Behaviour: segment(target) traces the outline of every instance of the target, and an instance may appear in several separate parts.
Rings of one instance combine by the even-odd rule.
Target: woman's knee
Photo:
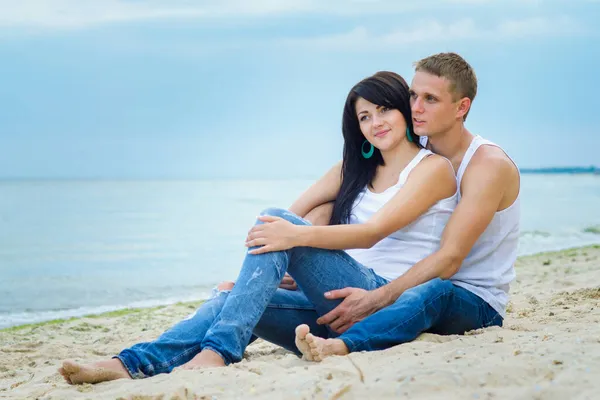
[[[298,225],[308,225],[309,222],[288,210],[279,208],[267,208],[260,213],[261,216],[267,215],[281,218]]]

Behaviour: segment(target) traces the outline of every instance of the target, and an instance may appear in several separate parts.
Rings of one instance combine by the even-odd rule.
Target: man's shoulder
[[[519,172],[517,167],[513,161],[500,147],[493,145],[484,145],[479,147],[473,156],[466,170],[461,183],[461,192],[468,192],[486,190],[502,192],[508,187],[518,186],[519,178]]]
[[[512,175],[514,173],[518,173],[518,168],[514,162],[506,153],[503,149],[495,145],[482,145],[477,150],[470,161],[469,166],[474,168],[467,168],[467,172],[475,171],[488,174],[491,173]]]

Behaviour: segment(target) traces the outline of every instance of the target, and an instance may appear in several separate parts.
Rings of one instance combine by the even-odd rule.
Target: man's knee
[[[431,280],[420,285],[414,287],[406,291],[405,293],[409,293],[415,295],[427,297],[436,296],[451,292],[453,288],[453,284],[448,280],[444,280],[440,278],[436,278]]]

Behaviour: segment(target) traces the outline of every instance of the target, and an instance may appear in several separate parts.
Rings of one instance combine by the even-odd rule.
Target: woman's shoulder
[[[439,174],[450,178],[455,181],[455,172],[453,167],[450,161],[446,158],[440,155],[434,153],[427,149],[427,153],[428,153],[415,169],[419,169],[423,171],[422,173],[435,174]]]
[[[450,161],[446,158],[440,155],[430,152],[418,165],[417,165],[409,176],[409,179],[414,179],[420,181],[425,181],[439,185],[447,186],[448,190],[453,193],[456,191],[456,177],[454,169]]]

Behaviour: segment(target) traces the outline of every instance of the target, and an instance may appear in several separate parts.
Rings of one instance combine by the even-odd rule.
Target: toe
[[[310,330],[309,326],[305,324],[303,324],[298,326],[297,325],[295,332],[298,338],[301,339],[305,339]]]
[[[76,363],[72,361],[68,360],[63,362],[63,368],[62,366],[63,372],[64,370],[66,374],[71,374],[78,373],[80,370],[80,366]]]

